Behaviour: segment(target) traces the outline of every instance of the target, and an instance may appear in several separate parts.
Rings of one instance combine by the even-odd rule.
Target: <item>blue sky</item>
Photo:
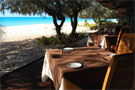
[[[0,12],[0,17],[42,17],[38,15],[33,15],[35,16],[31,15],[33,16],[27,15],[23,15],[15,13],[14,14],[9,12],[10,11],[6,11],[4,15],[2,14],[4,13]],[[48,17],[48,15],[45,16]]]

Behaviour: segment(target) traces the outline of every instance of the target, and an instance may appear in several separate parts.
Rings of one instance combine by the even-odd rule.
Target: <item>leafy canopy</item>
[[[117,11],[113,10],[109,10],[109,9],[103,6],[99,3],[93,0],[92,4],[90,4],[92,5],[88,7],[88,8],[83,10],[79,13],[79,17],[84,18],[93,18],[95,22],[99,24],[103,19],[116,18],[118,17],[118,15]]]
[[[0,6],[0,11],[2,11],[4,13],[5,10],[9,10],[12,13],[17,13],[25,15],[30,14],[28,15],[33,15],[37,14],[42,16],[42,15],[47,13],[48,14],[51,16],[55,15],[59,17],[57,18],[61,19],[59,18],[61,15],[59,14],[64,14],[64,15],[69,17],[73,15],[73,11],[80,11],[85,8],[89,6],[90,5],[90,1],[92,0],[1,0],[0,2],[1,8]]]

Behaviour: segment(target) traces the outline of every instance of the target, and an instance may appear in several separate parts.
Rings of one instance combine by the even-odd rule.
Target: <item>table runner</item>
[[[69,53],[62,53],[60,49],[52,50],[47,50],[46,55],[47,53],[48,57],[50,68],[52,74],[54,85],[56,89],[57,90],[58,90],[59,87],[61,83],[61,80],[63,77],[67,77],[69,80],[69,76],[75,75],[73,74],[78,75],[78,74],[80,75],[85,72],[87,74],[91,72],[91,69],[93,72],[93,69],[90,68],[94,68],[98,70],[99,68],[103,67],[104,71],[106,68],[104,67],[108,66],[109,62],[110,59],[111,61],[111,58],[104,59],[103,57],[108,57],[109,54],[113,54],[112,53],[96,47],[82,47],[80,48],[75,48],[75,50]],[[68,68],[67,65],[69,63],[71,62],[79,62],[83,63],[85,67],[78,69],[76,69]],[[74,79],[70,80],[73,81],[74,81]],[[55,56],[60,55],[57,57]],[[83,78],[83,75],[82,76]]]

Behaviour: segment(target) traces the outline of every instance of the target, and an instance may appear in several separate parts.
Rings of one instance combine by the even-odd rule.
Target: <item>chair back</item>
[[[135,52],[135,34],[131,33],[123,33],[123,34],[119,43],[118,50],[117,48],[116,54],[122,54]]]
[[[104,81],[102,88],[102,90],[117,89],[131,89],[135,88],[133,85],[134,79],[134,53],[130,53],[128,54],[123,54],[114,56],[111,61],[109,66],[108,67]]]
[[[131,29],[130,30],[130,26],[127,26],[125,25],[121,27],[117,40],[116,47],[116,51],[117,51],[119,43],[124,32],[125,33],[129,33]]]

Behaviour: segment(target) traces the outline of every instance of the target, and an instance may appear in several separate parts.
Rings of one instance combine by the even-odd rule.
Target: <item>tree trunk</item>
[[[93,18],[94,21],[97,25],[97,22],[95,18]]]
[[[101,18],[99,16],[98,20],[99,18],[99,28],[98,26],[99,30],[102,26]]]
[[[44,13],[45,12],[52,16],[53,18],[53,22],[55,26],[57,35],[58,35],[59,39],[61,39],[61,28],[63,25],[65,21],[65,16],[63,14],[61,10],[61,6],[59,0],[55,0],[57,1],[54,0],[54,1],[54,3],[55,1],[58,6],[58,11],[52,9],[47,6],[45,6],[44,5],[41,0],[40,0],[36,3],[39,7],[44,6]],[[60,24],[57,23],[57,19],[62,21],[61,22]]]
[[[93,18],[94,21],[98,26],[99,29],[101,25],[101,21],[100,18],[94,19],[96,18]]]
[[[76,36],[75,35],[76,29],[78,21],[77,19],[78,13],[79,12],[74,12],[73,17],[70,17],[71,21],[72,31],[70,35],[70,37]]]
[[[102,25],[100,16],[99,18],[99,26],[101,26]]]
[[[56,16],[53,16],[53,22],[55,26],[56,30],[56,34],[57,33],[59,39],[62,39],[61,31],[61,27],[62,27],[65,21],[65,17],[64,17],[59,25],[57,22]]]

